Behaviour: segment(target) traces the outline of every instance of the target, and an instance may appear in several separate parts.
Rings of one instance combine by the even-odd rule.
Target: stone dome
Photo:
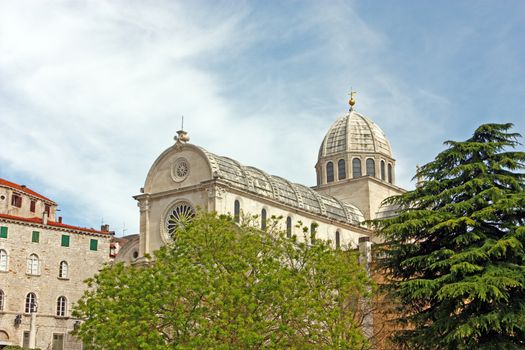
[[[379,153],[392,158],[391,146],[384,133],[377,124],[359,113],[351,111],[339,118],[332,124],[322,142],[319,152],[319,159],[325,157],[343,153]]]

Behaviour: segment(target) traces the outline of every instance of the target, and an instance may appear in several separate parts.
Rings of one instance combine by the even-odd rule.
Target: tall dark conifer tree
[[[387,278],[387,290],[400,304],[396,319],[402,324],[394,339],[409,348],[426,349],[525,349],[525,195],[524,152],[513,151],[520,144],[516,139],[522,135],[509,132],[513,124],[485,124],[477,128],[471,138],[463,142],[447,141],[448,149],[438,154],[435,160],[420,168],[415,176],[421,181],[416,189],[386,200],[401,207],[398,216],[374,222],[385,239],[383,258],[379,264]]]

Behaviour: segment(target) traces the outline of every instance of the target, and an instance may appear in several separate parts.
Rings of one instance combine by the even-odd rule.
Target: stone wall
[[[0,271],[0,288],[4,293],[4,306],[0,314],[0,330],[8,334],[10,342],[16,345],[23,345],[24,332],[30,331],[30,314],[25,312],[26,295],[31,292],[36,295],[38,305],[37,320],[36,347],[44,349],[51,348],[53,334],[63,334],[65,349],[78,349],[78,344],[67,334],[73,329],[75,321],[71,316],[71,311],[75,302],[80,298],[85,289],[84,280],[94,275],[109,259],[109,247],[111,235],[101,233],[90,233],[79,230],[51,227],[47,225],[28,223],[18,220],[11,220],[0,218],[0,226],[8,228],[8,238],[0,238],[0,248],[8,252],[8,262],[7,271]],[[28,258],[32,253],[39,257],[39,270],[36,275],[28,273]],[[57,300],[59,296],[65,296],[67,300],[67,308],[64,316],[57,316]],[[68,269],[67,277],[59,277],[59,266],[62,261],[66,261]],[[91,240],[97,240],[97,250],[90,250]],[[21,314],[21,323],[15,327],[15,317]],[[38,232],[38,242],[32,242],[36,239],[34,232]],[[69,246],[62,246],[69,239]]]

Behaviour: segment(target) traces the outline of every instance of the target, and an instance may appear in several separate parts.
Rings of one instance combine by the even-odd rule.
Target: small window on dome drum
[[[346,178],[346,166],[345,161],[344,159],[340,159],[338,162],[338,179],[341,180]]]
[[[371,176],[375,176],[375,162],[373,159],[369,158],[366,161],[366,175]]]
[[[332,162],[328,162],[326,165],[326,170],[327,182],[333,182],[334,180],[334,171],[333,164]]]
[[[361,177],[362,176],[361,165],[361,160],[357,158],[354,158],[352,161],[352,173],[353,178]]]
[[[389,163],[387,168],[388,170],[388,181],[389,183],[393,183],[392,170],[392,165],[390,164]]]
[[[385,163],[382,159],[381,161],[381,180],[385,181],[384,180],[386,179],[385,174]]]

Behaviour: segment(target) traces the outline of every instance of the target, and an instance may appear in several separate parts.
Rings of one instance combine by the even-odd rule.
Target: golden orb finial
[[[356,92],[351,89],[351,92],[347,94],[351,97],[350,98],[348,102],[350,106],[350,109],[348,110],[352,111],[353,110],[353,106],[354,106],[356,102],[354,98],[354,97],[356,93]]]

